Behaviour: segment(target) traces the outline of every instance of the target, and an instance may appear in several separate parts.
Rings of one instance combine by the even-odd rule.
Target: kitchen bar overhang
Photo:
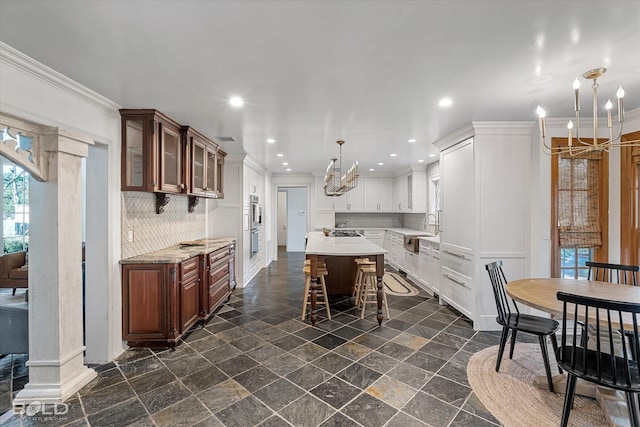
[[[318,263],[322,262],[326,263],[328,274],[326,278],[327,290],[328,294],[340,294],[351,295],[357,271],[356,258],[366,257],[376,262],[377,290],[377,321],[380,326],[383,320],[382,313],[384,262],[384,256],[388,251],[360,236],[326,236],[321,232],[310,232],[307,239],[306,256],[311,262],[311,313],[310,317],[312,326],[317,322],[317,292],[318,280],[317,273]]]

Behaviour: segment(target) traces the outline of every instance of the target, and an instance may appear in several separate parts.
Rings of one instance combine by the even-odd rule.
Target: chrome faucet
[[[425,226],[429,224],[428,221],[430,216],[434,218],[434,234],[437,235],[440,233],[439,222],[439,215],[433,213],[430,213],[426,215],[425,220]],[[438,213],[439,214],[439,210]]]

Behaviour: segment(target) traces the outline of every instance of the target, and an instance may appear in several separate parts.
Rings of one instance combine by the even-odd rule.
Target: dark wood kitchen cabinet
[[[201,315],[203,319],[207,318],[226,300],[230,297],[232,291],[235,287],[235,244],[233,243],[225,247],[221,248],[206,255],[204,260],[206,267],[207,277],[206,286],[202,286],[201,291]]]
[[[199,294],[201,278],[199,265],[199,255],[177,264],[126,264],[122,266],[123,306],[123,339],[132,347],[174,347],[181,336],[200,319],[199,312],[200,301]]]
[[[187,192],[187,176],[185,168],[187,151],[184,146],[181,133],[181,125],[154,109],[121,109],[122,141],[121,187],[122,191],[138,191],[168,193],[178,194]]]
[[[187,126],[183,126],[182,131],[184,138],[184,143],[187,149],[189,162],[186,167],[189,180],[189,194],[199,196],[213,198],[224,198],[223,186],[224,166],[224,158],[226,154],[216,143],[191,127]]]

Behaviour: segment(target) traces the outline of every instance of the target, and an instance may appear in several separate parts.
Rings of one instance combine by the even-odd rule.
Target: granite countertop
[[[153,264],[179,263],[192,257],[209,253],[226,246],[235,241],[235,238],[210,238],[208,239],[201,239],[193,242],[202,243],[197,245],[176,245],[156,251],[124,259],[120,260],[120,264],[144,264],[148,263]]]

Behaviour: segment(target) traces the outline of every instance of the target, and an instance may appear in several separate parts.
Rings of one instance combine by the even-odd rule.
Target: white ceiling
[[[0,40],[127,108],[156,108],[182,124],[192,126],[210,136],[234,136],[239,142],[222,144],[230,154],[247,153],[274,173],[285,173],[285,160],[292,173],[324,172],[330,158],[338,153],[337,139],[344,139],[343,162],[360,161],[361,171],[392,172],[411,163],[435,161],[427,155],[438,153],[431,143],[472,121],[535,120],[536,104],[544,105],[548,117],[568,117],[573,114],[572,80],[587,70],[603,66],[610,69],[600,81],[600,99],[614,98],[618,84],[624,84],[626,110],[640,107],[640,1],[372,1],[216,1],[0,0]],[[590,116],[589,84],[583,77],[583,112]],[[232,94],[244,97],[245,106],[236,110],[226,103]],[[446,95],[454,101],[448,109],[439,108],[438,101]]]

